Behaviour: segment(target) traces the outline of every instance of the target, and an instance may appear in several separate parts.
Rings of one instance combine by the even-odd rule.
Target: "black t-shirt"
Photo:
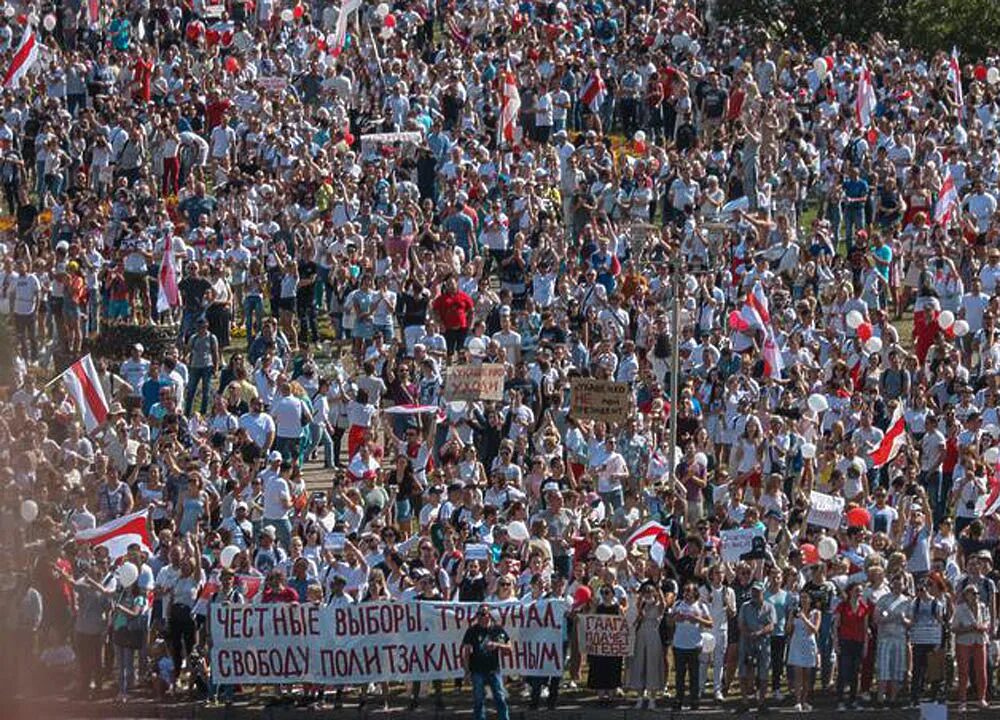
[[[505,643],[509,642],[509,638],[503,628],[497,626],[483,627],[477,624],[470,627],[466,632],[463,638],[463,644],[471,647],[469,666],[470,671],[474,673],[488,673],[498,671],[500,667],[499,650],[486,648],[487,642],[498,642]]]
[[[307,281],[316,277],[318,271],[318,267],[316,263],[310,260],[301,260],[298,264],[298,269],[300,281]],[[298,286],[296,293],[298,302],[311,302],[315,291],[314,283]]]
[[[187,276],[178,285],[178,290],[181,296],[183,308],[189,312],[199,312],[205,309],[205,295],[211,288],[210,283],[203,278]]]

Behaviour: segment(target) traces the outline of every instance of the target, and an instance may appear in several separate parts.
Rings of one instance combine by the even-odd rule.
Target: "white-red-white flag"
[[[351,13],[357,10],[360,6],[362,0],[342,0],[339,14],[336,23],[334,35],[334,41],[328,49],[334,57],[339,56],[343,49],[346,42],[348,21]]]
[[[877,100],[870,70],[863,61],[858,76],[855,103],[855,118],[859,127],[866,129],[871,126],[875,112]]]
[[[907,439],[905,419],[901,405],[897,405],[890,423],[880,444],[869,456],[873,462],[873,467],[878,468],[883,466],[895,458],[898,453],[905,444]]]
[[[39,54],[39,45],[33,29],[29,23],[25,28],[20,44],[15,51],[8,69],[4,77],[3,87],[17,87],[21,79],[25,76],[38,60]]]
[[[158,275],[158,286],[157,311],[161,313],[180,304],[179,293],[172,244],[172,235],[167,233],[164,240],[164,249]]]
[[[773,379],[777,379],[781,377],[784,366],[783,357],[774,339],[773,333],[769,327],[765,332],[765,337],[763,349],[764,371],[765,376]]]
[[[987,517],[1000,511],[1000,462],[993,468],[988,481],[988,493],[983,508],[982,516]]]
[[[956,47],[954,46],[949,60],[948,79],[953,86],[954,101],[958,109],[959,121],[963,123],[965,114],[964,105],[964,100],[961,69],[959,61],[959,54]]]
[[[93,546],[101,546],[107,548],[111,559],[114,560],[125,555],[130,544],[138,544],[148,553],[152,554],[148,518],[148,508],[144,510],[117,518],[96,528],[78,532],[75,536],[76,542]]]
[[[515,142],[517,120],[521,105],[521,101],[515,75],[512,70],[506,70],[501,77],[502,86],[501,91],[501,120],[500,124],[501,140],[511,144]]]
[[[61,378],[82,418],[85,428],[89,432],[98,427],[105,422],[108,414],[108,405],[100,379],[90,355],[87,354],[72,365],[62,374]]]
[[[607,96],[606,85],[598,70],[595,69],[588,81],[582,86],[579,96],[580,101],[595,114],[598,113]]]
[[[99,25],[100,17],[100,5],[99,0],[88,0],[88,22],[90,26],[94,26]]]
[[[664,562],[666,549],[670,546],[669,528],[655,521],[649,521],[633,532],[626,541],[626,546],[650,547],[650,557],[661,566]]]
[[[953,213],[959,202],[959,197],[952,174],[949,170],[942,184],[934,210],[934,222],[939,225],[945,225],[949,223]]]

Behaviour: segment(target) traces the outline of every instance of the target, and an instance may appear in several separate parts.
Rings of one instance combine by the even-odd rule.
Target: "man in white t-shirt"
[[[120,369],[120,374],[129,384],[132,390],[132,397],[138,397],[141,393],[141,389],[148,377],[150,362],[142,357],[144,350],[143,345],[137,343],[133,345],[129,358],[122,362]]]
[[[287,462],[291,462],[298,458],[303,426],[312,423],[312,415],[307,405],[300,399],[291,393],[291,387],[287,380],[281,380],[278,387],[278,396],[273,402],[270,409],[270,414],[274,419],[276,430],[276,443],[275,448]]]
[[[22,358],[33,362],[37,359],[38,349],[36,325],[35,320],[41,296],[41,284],[36,274],[28,272],[27,264],[23,261],[19,261],[16,265],[16,275],[10,282],[9,294],[10,298],[10,305],[14,315],[15,329]]]
[[[290,464],[282,461],[282,455],[276,451],[271,451],[267,457],[267,468],[260,473],[263,495],[263,526],[271,525],[275,528],[279,545],[285,549],[289,548],[291,537],[291,523],[288,517],[288,511],[293,506],[288,482],[283,476]]]
[[[623,505],[623,484],[628,476],[628,466],[622,455],[617,452],[617,439],[609,435],[605,440],[605,448],[607,455],[601,464],[595,468],[597,472],[598,480],[597,490],[603,501],[609,506],[611,511],[618,511]]]
[[[267,452],[271,447],[275,439],[276,430],[273,418],[263,411],[263,403],[259,397],[254,397],[249,400],[250,410],[239,418],[239,428],[245,431],[251,440],[260,450]]]

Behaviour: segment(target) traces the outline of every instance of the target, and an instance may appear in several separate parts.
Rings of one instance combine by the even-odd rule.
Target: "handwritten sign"
[[[265,76],[257,79],[257,83],[265,92],[274,93],[279,93],[285,90],[287,86],[287,78],[278,76]]]
[[[738,562],[742,556],[752,551],[753,537],[764,535],[764,530],[755,528],[741,528],[730,530],[722,530],[720,535],[722,559],[726,562]]]
[[[504,365],[497,363],[476,365],[463,365],[450,367],[447,374],[444,395],[448,401],[474,401],[478,400],[502,402],[506,374]]]
[[[806,523],[832,529],[836,529],[840,527],[844,512],[845,501],[843,497],[838,497],[815,491],[811,491],[810,498],[810,507]]]
[[[465,550],[465,560],[472,560],[487,561],[489,554],[489,547],[485,544],[481,543],[467,544]]]
[[[342,532],[330,532],[325,537],[324,542],[324,546],[331,548],[335,551],[339,551],[344,549],[346,541],[346,534]]]
[[[631,657],[633,650],[633,634],[627,617],[618,615],[585,614],[579,616],[577,624],[580,644],[586,654],[595,656],[614,657]]]
[[[632,408],[632,396],[628,384],[587,378],[572,378],[571,383],[571,412],[575,417],[607,422],[621,422],[627,419]]]

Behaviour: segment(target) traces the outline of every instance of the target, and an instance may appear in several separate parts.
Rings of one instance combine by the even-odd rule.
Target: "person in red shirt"
[[[867,649],[868,625],[872,607],[862,599],[862,587],[860,583],[853,583],[847,587],[847,598],[838,605],[834,613],[834,631],[839,640],[838,659],[839,663],[836,692],[839,706],[843,707],[844,686],[850,684],[850,708],[855,706],[862,659]]]
[[[273,570],[268,576],[261,600],[264,603],[295,603],[299,602],[299,597],[297,591],[286,584],[286,579],[284,573],[280,570]]]
[[[469,296],[458,288],[455,278],[448,278],[443,284],[441,293],[433,302],[432,307],[439,317],[445,330],[445,336],[448,356],[452,356],[463,346],[469,329],[471,316],[474,309],[474,302]]]
[[[141,57],[137,57],[133,72],[133,98],[147,104],[151,98],[151,80],[154,64],[151,60]]]

